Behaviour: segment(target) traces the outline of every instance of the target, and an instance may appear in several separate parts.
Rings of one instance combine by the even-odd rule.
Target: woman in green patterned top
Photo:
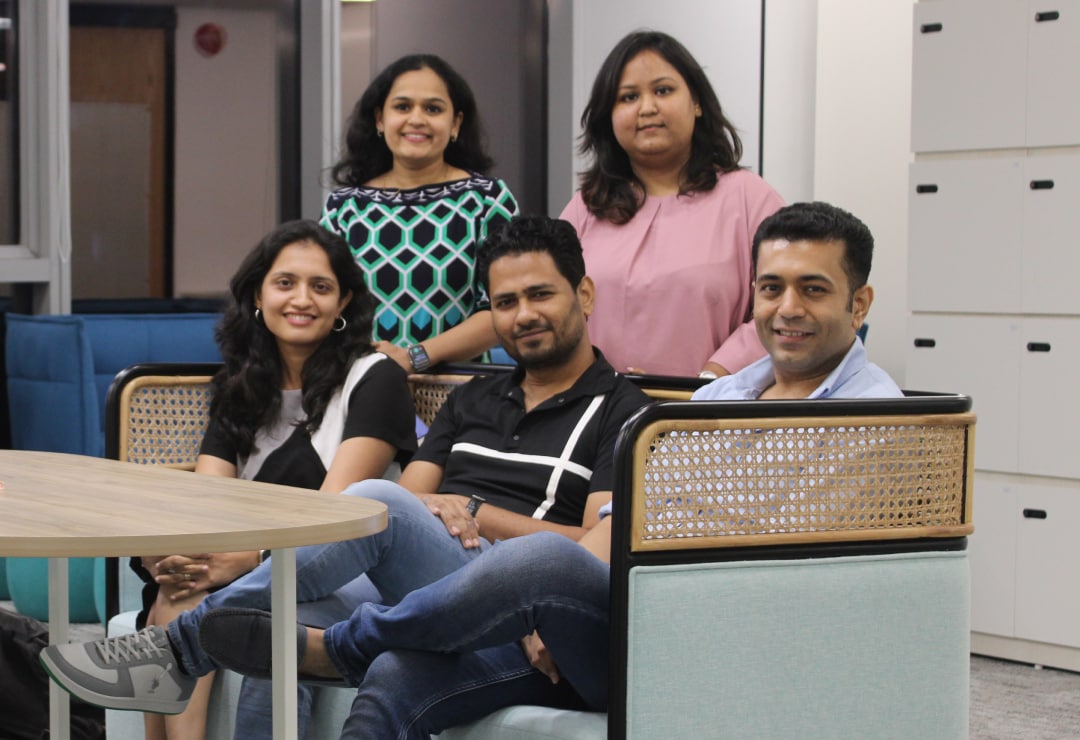
[[[475,249],[496,226],[511,219],[519,209],[506,183],[483,174],[493,165],[482,144],[482,130],[472,92],[465,81],[444,60],[431,54],[405,56],[384,69],[366,89],[349,119],[345,153],[331,172],[337,188],[327,199],[320,223],[346,238],[378,302],[374,331],[377,349],[394,359],[408,371],[420,371],[440,362],[468,360],[482,354],[496,344],[487,297],[475,276]]]

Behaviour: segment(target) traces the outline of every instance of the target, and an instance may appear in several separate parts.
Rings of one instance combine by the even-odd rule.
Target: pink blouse
[[[596,305],[588,324],[590,337],[620,373],[633,366],[651,374],[694,376],[711,360],[734,373],[765,354],[749,316],[752,300],[751,248],[753,236],[760,222],[784,205],[780,195],[765,181],[746,169],[720,175],[716,187],[709,192],[648,198],[629,223],[619,226],[590,214],[578,192],[560,215],[574,226],[582,242],[587,272],[596,285]]]

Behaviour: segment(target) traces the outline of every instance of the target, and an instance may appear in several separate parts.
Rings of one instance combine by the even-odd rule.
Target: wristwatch
[[[427,370],[431,365],[430,359],[425,349],[421,343],[410,345],[407,349],[408,356],[414,372],[422,372]]]
[[[470,496],[470,500],[466,505],[467,512],[474,518],[475,518],[480,508],[487,500],[475,494]]]

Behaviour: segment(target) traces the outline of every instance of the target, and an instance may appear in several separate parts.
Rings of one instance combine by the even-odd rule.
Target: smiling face
[[[800,383],[809,386],[808,395],[841,361],[849,349],[866,315],[873,297],[872,287],[865,285],[852,292],[843,263],[846,249],[842,241],[776,240],[761,241],[758,255],[753,314],[759,337],[772,359],[778,386]]]
[[[395,165],[416,169],[441,163],[451,137],[456,137],[462,121],[461,113],[455,114],[446,84],[432,69],[425,67],[420,69],[403,73],[395,80],[381,109],[376,111],[376,124],[393,156]]]
[[[682,75],[656,51],[645,50],[632,58],[623,69],[612,113],[612,127],[618,143],[627,154],[633,167],[683,166],[690,157],[692,137],[696,120],[702,112]]]
[[[255,304],[262,312],[262,319],[266,327],[275,337],[282,353],[310,355],[329,334],[338,316],[351,298],[351,294],[341,295],[339,284],[325,251],[318,245],[310,241],[294,242],[283,248],[278,254],[255,296]]]
[[[502,256],[491,263],[488,276],[493,320],[496,333],[503,347],[525,369],[549,368],[567,363],[578,353],[592,353],[585,331],[586,317],[592,312],[593,290],[591,279],[584,277],[576,290],[560,272],[551,256],[545,252],[526,252]]]

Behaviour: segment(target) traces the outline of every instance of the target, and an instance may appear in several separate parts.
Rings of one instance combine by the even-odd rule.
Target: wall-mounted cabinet
[[[1080,360],[1080,251],[1074,243],[1080,231],[1080,93],[1080,0],[1047,3],[1030,0],[938,0],[917,3],[914,14],[912,148],[916,155],[909,174],[909,339],[906,382],[909,387],[963,392],[972,396],[977,417],[974,534],[971,539],[973,651],[1080,671],[1080,590],[1071,586],[1080,548],[1075,529],[1080,517],[1080,459],[1074,440],[1080,402],[1074,379]]]
[[[1008,351],[1019,344],[1021,332],[1019,320],[1007,317],[985,316],[913,315],[909,322],[908,358],[905,377],[907,387],[948,392],[961,392],[971,396],[978,419],[975,452],[976,469],[1016,472],[1018,468],[1017,430],[1019,415],[1020,360],[1018,353]]]
[[[1080,290],[1076,289],[1075,275],[1080,274],[1080,251],[1066,244],[1080,231],[1080,153],[1047,156],[1003,157],[917,161],[909,167],[909,307],[914,311],[1080,315]]]
[[[1076,454],[1075,419],[1080,417],[1080,394],[1071,391],[1076,367],[1080,365],[1080,317],[1042,318],[1027,316],[978,316],[943,314],[914,314],[910,320],[906,382],[909,387],[944,391],[959,390],[972,396],[979,421],[975,465],[980,470],[1080,479],[1080,455]]]
[[[1075,523],[1080,515],[1080,499],[1071,481],[1029,480],[980,472],[976,477],[977,500],[975,514],[977,536],[971,537],[970,550],[972,566],[972,631],[1068,648],[1080,648],[1080,591],[1072,587],[1073,569],[1067,564],[1076,562],[1079,547],[1075,537]]]
[[[1075,44],[1080,32],[1080,0],[1037,2],[1033,0],[941,0],[917,3],[914,13],[913,51],[912,145],[915,152],[963,151],[1073,145],[1080,144],[1080,98],[1073,93],[1080,84],[1080,45]]]

